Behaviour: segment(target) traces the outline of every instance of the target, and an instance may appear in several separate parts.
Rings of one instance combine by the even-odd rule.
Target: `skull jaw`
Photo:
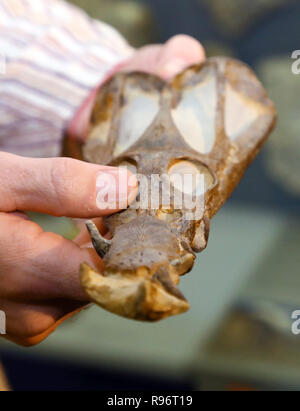
[[[151,322],[160,320],[170,316],[179,314],[188,310],[190,306],[188,302],[182,297],[173,295],[164,288],[160,281],[152,278],[146,278],[130,275],[117,274],[104,276],[86,264],[81,264],[80,275],[81,285],[94,303],[111,312],[127,318],[143,321],[147,321]]]
[[[81,265],[80,277],[81,285],[92,301],[109,311],[127,318],[144,321],[157,321],[172,315],[179,314],[188,310],[189,304],[176,286],[179,282],[179,277],[189,271],[194,264],[195,256],[186,243],[183,247],[183,237],[175,235],[167,224],[156,217],[147,214],[138,216],[128,210],[123,213],[110,217],[110,223],[117,222],[113,230],[113,237],[109,248],[104,257],[105,271],[101,274],[85,264]],[[90,233],[97,251],[99,243],[103,242],[89,222]],[[122,218],[126,220],[120,224]]]

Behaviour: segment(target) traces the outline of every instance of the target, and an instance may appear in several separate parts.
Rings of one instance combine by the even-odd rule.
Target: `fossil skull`
[[[166,83],[158,77],[143,73],[120,73],[113,77],[103,86],[98,94],[91,119],[89,137],[82,151],[84,160],[95,163],[119,166],[127,165],[132,171],[149,179],[154,175],[169,175],[172,182],[172,175],[186,173],[203,176],[204,186],[200,196],[204,203],[203,212],[194,219],[188,218],[189,209],[166,206],[160,198],[158,207],[137,208],[133,206],[105,219],[113,240],[103,240],[92,222],[87,223],[94,245],[99,255],[104,258],[105,271],[100,273],[83,263],[80,273],[81,284],[94,302],[113,313],[138,320],[153,321],[184,312],[189,308],[189,304],[177,287],[180,276],[191,270],[195,259],[195,252],[201,252],[206,247],[209,233],[209,221],[227,199],[242,177],[247,166],[252,161],[275,124],[276,115],[274,107],[261,84],[249,67],[238,61],[225,58],[213,58],[200,65],[190,67],[177,76],[172,82]],[[174,182],[173,193],[180,190]]]

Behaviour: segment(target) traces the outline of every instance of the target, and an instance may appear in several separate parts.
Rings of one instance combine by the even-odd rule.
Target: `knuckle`
[[[55,202],[58,206],[57,211],[58,215],[62,215],[66,205],[68,201],[68,192],[72,191],[74,175],[73,170],[74,160],[67,158],[59,158],[51,160],[50,173],[50,183],[51,191],[55,198]]]

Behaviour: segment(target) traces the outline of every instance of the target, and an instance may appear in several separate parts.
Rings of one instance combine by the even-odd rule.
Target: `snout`
[[[132,319],[154,321],[186,311],[190,306],[177,287],[179,276],[190,270],[194,261],[194,255],[182,247],[180,239],[170,230],[166,223],[153,216],[139,216],[128,222],[117,227],[110,247],[104,258],[105,270],[103,274],[98,273],[86,264],[82,265],[80,276],[82,285],[92,300],[102,307],[112,312]]]

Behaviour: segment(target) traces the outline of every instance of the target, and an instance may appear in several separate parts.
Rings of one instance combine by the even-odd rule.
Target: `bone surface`
[[[190,271],[195,259],[195,253],[204,250],[207,245],[210,220],[230,195],[241,179],[246,168],[256,156],[275,124],[276,112],[262,85],[248,66],[238,61],[221,57],[209,59],[203,64],[188,68],[167,84],[156,76],[143,73],[120,73],[108,81],[99,92],[91,118],[89,138],[83,149],[83,160],[119,166],[130,165],[137,175],[142,175],[145,181],[150,182],[153,175],[190,174],[194,176],[203,176],[204,188],[199,196],[205,206],[199,215],[183,203],[181,207],[174,207],[175,194],[181,191],[179,186],[171,177],[170,204],[165,203],[161,194],[155,207],[148,202],[145,208],[137,207],[137,201],[127,209],[104,219],[112,238],[109,243],[101,237],[90,223],[90,232],[96,249],[104,261],[105,268],[102,274],[85,264],[80,269],[81,284],[91,300],[103,308],[122,316],[137,320],[154,321],[185,312],[190,306],[178,288],[180,277]],[[188,190],[194,192],[197,184],[192,183]]]

